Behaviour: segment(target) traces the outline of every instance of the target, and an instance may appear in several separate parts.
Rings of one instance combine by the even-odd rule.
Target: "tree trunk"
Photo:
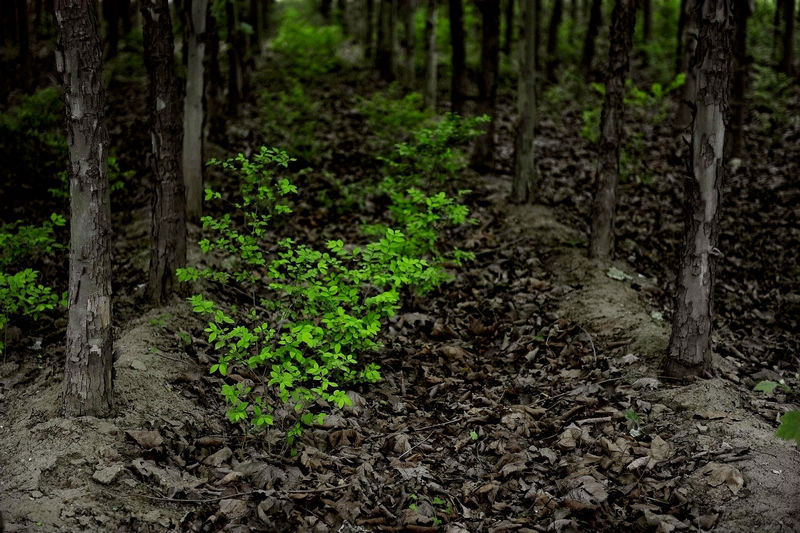
[[[186,7],[187,57],[186,90],[184,102],[183,131],[183,179],[186,196],[186,214],[187,220],[198,222],[202,213],[204,157],[203,131],[204,127],[204,62],[205,48],[204,35],[206,31],[206,17],[208,9],[208,0],[187,0]]]
[[[538,183],[538,174],[536,169],[534,140],[535,136],[536,110],[535,31],[535,8],[531,2],[523,1],[521,5],[522,23],[520,27],[520,53],[518,89],[519,116],[516,127],[514,175],[510,200],[516,203],[525,203],[530,201]]]
[[[642,35],[644,43],[649,43],[651,39],[652,33],[652,0],[642,0],[642,8],[643,18]]]
[[[783,0],[776,0],[773,21],[772,56],[773,60],[777,62],[778,52],[778,43],[780,39],[780,28],[781,14],[783,7]]]
[[[175,65],[172,28],[167,0],[141,0],[141,11],[144,23],[143,32],[144,54],[149,81],[150,122],[153,157],[154,188],[152,202],[151,251],[149,282],[147,288],[148,298],[155,303],[164,303],[177,287],[176,269],[186,265],[186,238],[185,195],[181,169],[180,154],[183,135],[180,106],[179,88]]]
[[[482,27],[481,58],[481,75],[479,81],[479,93],[478,110],[480,114],[487,114],[491,118],[485,134],[477,138],[471,158],[472,165],[478,167],[491,168],[494,157],[494,143],[496,100],[499,65],[499,49],[500,15],[499,3],[495,0],[482,0],[477,4],[481,14]]]
[[[684,63],[682,71],[686,73],[686,79],[683,88],[683,95],[682,100],[679,106],[678,123],[679,129],[683,129],[689,126],[692,120],[692,109],[696,88],[696,71],[690,67],[696,53],[698,38],[698,4],[704,0],[688,0],[686,23],[686,38],[684,54]]]
[[[226,19],[228,38],[228,113],[232,116],[238,116],[239,106],[243,97],[243,66],[242,53],[244,48],[242,36],[238,26],[238,15],[236,7],[235,0],[227,0],[225,5],[226,9]]]
[[[724,173],[725,116],[728,98],[733,14],[730,0],[703,0],[697,14],[700,34],[695,58],[692,67],[697,77],[696,112],[692,125],[690,174],[685,180],[685,230],[679,268],[676,279],[676,294],[670,342],[662,366],[668,376],[681,377],[706,373],[710,370],[712,361],[712,345],[711,338],[716,258],[721,255],[717,247]]]
[[[97,27],[97,18],[94,5],[83,0],[57,0],[55,10],[59,45],[55,62],[63,83],[69,163],[70,202],[69,313],[67,328],[66,359],[62,395],[62,411],[65,416],[109,416],[112,410],[113,389],[112,376],[111,281],[111,231],[109,191],[107,173],[108,137],[104,117],[105,97],[102,72],[102,48]]]
[[[379,0],[378,41],[377,49],[375,57],[376,63],[376,67],[382,79],[387,82],[391,82],[395,79],[394,66],[394,48],[393,44],[394,22],[394,11],[393,0]]]
[[[748,19],[751,14],[749,0],[733,0],[735,31],[733,42],[733,64],[730,106],[731,113],[730,128],[730,136],[726,148],[726,159],[732,157],[741,157],[743,150],[743,130],[746,107],[745,97],[748,81],[748,74],[749,60],[747,56],[747,27]]]
[[[106,58],[110,59],[116,56],[118,52],[119,36],[119,22],[120,16],[119,9],[120,7],[118,2],[106,0],[102,4],[102,9],[106,24],[106,31],[107,51]]]
[[[260,12],[263,8],[261,0],[250,0],[248,14],[248,22],[252,28],[252,32],[249,36],[250,44],[250,48],[254,53],[259,54],[261,50],[262,35],[261,20]],[[191,0],[187,0],[187,2],[191,2]]]
[[[549,29],[548,33],[547,50],[547,62],[546,69],[548,82],[555,83],[557,79],[555,72],[559,64],[559,60],[557,51],[558,43],[558,30],[563,18],[563,0],[554,0]]]
[[[514,24],[514,6],[515,0],[506,0],[505,5],[505,30],[504,41],[502,49],[504,55],[510,55],[513,38]]]
[[[31,63],[30,40],[29,24],[27,6],[27,0],[17,0],[17,17],[19,45],[19,64],[21,81],[23,90],[27,91],[31,85]]]
[[[320,0],[319,6],[319,10],[321,15],[326,23],[330,23],[332,0]]]
[[[427,0],[426,13],[425,40],[426,46],[424,98],[424,104],[427,109],[431,110],[435,110],[436,106],[437,88],[437,69],[438,65],[437,48],[436,31],[438,11],[438,0]]]
[[[586,78],[591,73],[595,52],[595,43],[601,23],[602,15],[602,0],[592,0],[588,25],[583,47],[581,62],[581,68]]]
[[[415,82],[415,42],[414,19],[414,14],[416,6],[416,0],[402,0],[403,14],[403,28],[404,26],[402,46],[404,51],[404,58],[405,62],[404,71],[404,84],[408,90],[413,90]]]
[[[540,51],[541,47],[541,36],[542,32],[541,30],[542,8],[542,0],[534,0],[535,24],[535,30],[534,30],[536,42],[535,43],[535,69],[537,72],[541,71],[542,64]]]
[[[132,28],[131,4],[131,0],[120,0],[119,4],[120,16],[123,36],[127,36],[131,32]]]
[[[783,0],[783,5],[784,31],[782,37],[782,45],[781,71],[788,76],[792,76],[794,64],[793,61],[794,37],[794,16],[795,0]]]
[[[374,24],[374,4],[375,0],[365,0],[365,15],[363,40],[364,54],[366,59],[372,59],[375,52],[375,44],[374,37],[375,33]]]
[[[589,254],[592,258],[607,261],[613,252],[614,242],[614,221],[617,199],[617,187],[619,179],[619,157],[623,136],[624,103],[625,83],[629,68],[629,56],[636,19],[634,0],[616,0],[612,14],[609,49],[608,76],[606,82],[606,91],[601,116],[601,131],[598,147],[599,160],[596,181],[596,188],[592,210],[591,240]]]
[[[449,0],[449,21],[451,38],[452,56],[451,103],[452,111],[463,115],[466,98],[466,87],[467,83],[466,68],[465,43],[465,35],[463,23],[463,7],[462,0]]]
[[[209,3],[209,10],[206,15],[207,28],[205,37],[208,51],[206,59],[205,71],[208,72],[208,81],[205,85],[205,98],[207,109],[207,113],[206,124],[213,129],[222,113],[223,102],[222,93],[224,82],[221,71],[219,59],[220,47],[220,39],[217,27],[218,22],[210,11],[210,1]]]

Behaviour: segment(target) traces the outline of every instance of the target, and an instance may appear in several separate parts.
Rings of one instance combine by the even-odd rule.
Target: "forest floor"
[[[800,157],[800,125],[795,119],[784,135],[748,131],[749,158],[743,158],[727,183],[716,304],[715,377],[691,382],[675,382],[659,376],[658,363],[668,341],[672,277],[681,231],[681,141],[661,130],[648,131],[645,140],[655,180],[620,187],[619,259],[612,270],[585,259],[594,152],[578,135],[580,110],[568,110],[553,119],[545,111],[536,142],[546,192],[537,206],[509,206],[512,96],[507,94],[500,108],[496,172],[487,176],[468,171],[458,187],[472,189],[467,201],[479,223],[461,236],[461,247],[474,251],[477,259],[456,273],[456,279],[422,302],[411,301],[390,324],[379,360],[384,380],[349,392],[353,405],[327,417],[324,427],[306,431],[291,458],[279,431],[255,439],[226,421],[217,377],[207,374],[213,352],[203,338],[203,324],[184,301],[154,309],[141,302],[148,257],[149,209],[145,186],[127,192],[128,208],[115,210],[115,418],[60,419],[57,412],[63,356],[61,322],[46,321],[12,344],[0,367],[0,504],[8,531],[645,531],[800,532],[800,450],[774,436],[778,417],[797,397],[751,392],[760,379],[783,379],[796,392],[800,338],[800,276],[796,262],[800,241],[800,190],[797,180]],[[362,72],[353,83],[343,74],[327,76],[308,90],[322,103],[319,133],[330,145],[320,170],[355,177],[375,161],[365,150],[363,119],[353,110],[355,93],[367,94],[374,81]],[[123,165],[147,173],[142,156],[148,146],[144,92],[132,84],[110,89],[111,132]],[[242,119],[228,124],[208,156],[221,156],[258,147],[256,109],[247,103]],[[349,219],[309,207],[293,218],[294,230],[313,240],[357,230]],[[178,331],[192,335],[191,347],[179,341]]]

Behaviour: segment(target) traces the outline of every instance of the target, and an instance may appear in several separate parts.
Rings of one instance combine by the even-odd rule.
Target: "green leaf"
[[[756,391],[761,391],[767,393],[771,393],[779,386],[778,382],[768,380],[764,380],[756,384],[753,390]]]
[[[781,422],[776,434],[779,438],[787,440],[793,440],[800,446],[800,411],[796,410],[792,410],[782,415],[780,419]]]

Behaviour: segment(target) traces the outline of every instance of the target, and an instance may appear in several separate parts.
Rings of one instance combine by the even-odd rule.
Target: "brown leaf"
[[[127,430],[126,435],[136,442],[143,449],[148,450],[158,448],[163,442],[163,438],[158,431],[146,430]]]

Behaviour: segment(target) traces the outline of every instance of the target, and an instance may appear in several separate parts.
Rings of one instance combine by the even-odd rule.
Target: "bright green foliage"
[[[312,99],[297,80],[293,80],[289,89],[273,92],[267,90],[263,91],[259,100],[263,118],[263,131],[265,140],[272,145],[284,146],[299,157],[310,162],[316,162],[321,156],[321,144],[316,137],[319,126],[318,119],[320,103]]]
[[[441,270],[416,254],[405,233],[388,227],[378,239],[360,247],[347,246],[340,240],[330,240],[322,251],[285,237],[275,247],[267,241],[267,230],[274,230],[274,216],[291,212],[287,198],[297,191],[287,179],[278,177],[274,169],[287,166],[289,159],[285,152],[264,148],[250,160],[241,155],[224,162],[214,162],[237,178],[242,185],[243,200],[231,204],[244,212],[244,224],[237,224],[228,213],[220,218],[204,217],[202,224],[216,235],[199,241],[203,251],[224,255],[226,268],[202,269],[191,267],[177,271],[180,281],[192,281],[202,278],[225,284],[234,282],[253,298],[248,309],[231,310],[198,294],[189,299],[194,311],[208,316],[207,339],[221,355],[211,370],[227,376],[236,368],[248,368],[264,378],[252,388],[241,384],[223,387],[230,421],[248,421],[257,426],[274,424],[272,392],[283,402],[292,404],[300,418],[286,436],[290,441],[300,434],[303,426],[323,421],[325,405],[345,406],[351,402],[342,387],[353,382],[374,382],[380,379],[379,365],[358,360],[380,348],[379,334],[384,323],[398,310],[401,291],[408,286],[432,287],[441,282]],[[206,199],[222,199],[220,194],[207,190]]]
[[[7,271],[27,260],[39,258],[58,250],[63,249],[63,245],[57,243],[53,237],[54,226],[64,226],[66,222],[63,216],[53,213],[49,219],[40,226],[12,224],[0,225],[0,249],[3,253],[0,257],[0,271]]]
[[[793,80],[784,74],[776,71],[772,67],[752,64],[753,84],[751,99],[751,107],[758,123],[763,131],[781,132],[785,131],[791,119],[794,118],[790,103],[794,97],[796,89]]]
[[[292,7],[288,7],[284,10],[281,22],[276,35],[271,44],[272,48],[279,56],[286,68],[296,77],[300,79],[309,79],[336,69],[341,64],[337,52],[343,40],[342,30],[337,26],[315,26],[306,21],[299,11]]]
[[[393,144],[398,140],[406,138],[409,132],[421,127],[430,122],[433,116],[430,112],[423,109],[423,100],[420,93],[412,92],[404,95],[400,87],[395,84],[386,91],[375,92],[370,98],[360,98],[357,105],[357,110],[366,117],[366,121],[371,131],[384,143]]]
[[[790,410],[782,415],[780,419],[780,424],[776,433],[779,438],[786,440],[793,440],[800,446],[800,411],[796,410]],[[764,380],[756,384],[753,390],[767,393],[768,394],[772,393],[776,388],[780,387],[786,392],[791,392],[791,390],[783,381],[777,382],[768,380]]]

